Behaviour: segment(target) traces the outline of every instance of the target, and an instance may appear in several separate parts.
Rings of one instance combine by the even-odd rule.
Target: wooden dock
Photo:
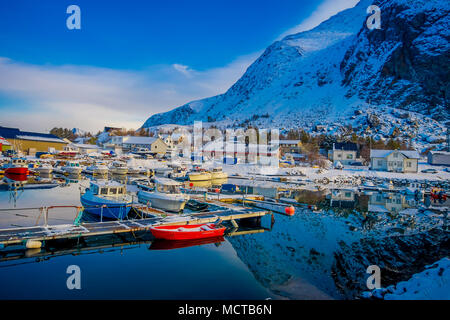
[[[205,212],[186,214],[177,214],[165,215],[156,214],[150,217],[116,221],[92,222],[85,222],[77,224],[43,225],[43,226],[23,227],[0,229],[0,249],[10,245],[16,245],[25,244],[30,240],[44,242],[52,240],[68,240],[83,237],[88,237],[115,234],[136,233],[149,231],[150,227],[158,225],[170,225],[179,224],[181,225],[210,223],[218,220],[229,221],[236,227],[236,220],[261,217],[271,212],[255,208],[234,205],[211,200],[204,201],[213,204],[221,208],[211,212]],[[152,210],[154,214],[157,211]]]

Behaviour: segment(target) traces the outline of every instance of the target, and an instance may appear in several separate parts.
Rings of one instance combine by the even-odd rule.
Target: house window
[[[394,158],[398,158],[398,153],[394,153],[393,156]]]
[[[350,198],[351,196],[351,192],[346,192],[345,195],[346,198]]]
[[[382,160],[378,160],[378,165],[380,168],[383,164],[383,161]]]
[[[351,154],[347,154],[347,159],[353,159],[353,155]]]
[[[340,154],[338,154],[337,157],[340,158],[343,156]]]
[[[410,168],[412,167],[412,164],[409,160],[407,163],[407,167]]]

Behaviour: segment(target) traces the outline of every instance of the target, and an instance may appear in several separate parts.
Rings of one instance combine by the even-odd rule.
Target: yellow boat
[[[224,172],[223,171],[221,167],[216,167],[218,168],[213,168],[212,172],[211,173],[211,179],[226,179],[228,178],[228,174]]]
[[[211,180],[212,176],[211,177],[211,173],[204,171],[195,171],[188,174],[190,182],[191,181],[204,181]]]

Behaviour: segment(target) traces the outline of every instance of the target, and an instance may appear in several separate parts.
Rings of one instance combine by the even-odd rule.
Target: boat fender
[[[31,240],[27,240],[26,244],[26,248],[29,249],[33,249],[40,248],[42,247],[42,243],[41,241]]]
[[[293,216],[295,212],[295,208],[292,206],[287,207],[285,209],[285,213],[290,216]]]

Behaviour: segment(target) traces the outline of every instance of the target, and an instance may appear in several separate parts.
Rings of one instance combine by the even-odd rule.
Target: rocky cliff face
[[[312,30],[288,36],[272,45],[249,67],[244,75],[225,94],[189,103],[166,113],[152,115],[142,127],[151,127],[169,123],[182,124],[192,124],[194,120],[213,121],[222,126],[238,126],[249,123],[268,127],[301,127],[308,128],[317,124],[349,123],[355,109],[368,108],[382,113],[385,106],[413,111],[440,121],[449,120],[447,103],[449,86],[447,79],[449,75],[449,12],[447,0],[418,1],[390,0],[374,2],[381,8],[381,30],[370,30],[366,27],[367,7],[374,1],[362,0],[356,7],[343,11]]]
[[[361,29],[356,39],[347,51],[340,67],[344,78],[342,83],[347,89],[348,97],[356,94],[361,98],[374,104],[385,104],[395,107],[418,112],[432,116],[436,120],[448,120],[449,109],[447,103],[450,86],[448,80],[450,72],[450,48],[449,44],[450,36],[450,6],[444,1],[409,1],[400,0],[396,1],[374,1],[380,7],[382,28],[378,30]]]

